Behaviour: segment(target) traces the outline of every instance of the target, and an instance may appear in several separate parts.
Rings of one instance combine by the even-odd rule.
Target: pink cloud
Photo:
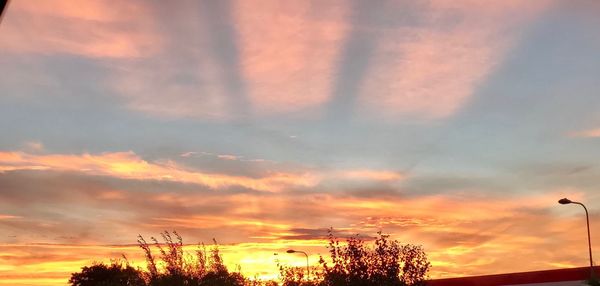
[[[219,65],[206,53],[202,52],[194,53],[193,57],[186,59],[191,63],[197,63],[198,67],[188,70],[189,66],[181,67],[172,59],[167,56],[168,51],[164,51],[156,56],[161,59],[149,66],[142,63],[125,62],[117,64],[118,68],[111,76],[110,84],[120,97],[125,99],[130,109],[163,118],[199,118],[213,120],[224,120],[236,117],[225,94],[224,86],[218,75]],[[189,77],[189,82],[185,84],[178,83],[175,79],[179,76]]]
[[[72,54],[95,59],[111,59],[109,84],[131,109],[157,116],[171,118],[185,117],[225,120],[239,117],[234,106],[247,95],[250,114],[258,116],[298,112],[312,117],[329,100],[337,75],[342,44],[350,32],[351,7],[345,2],[334,2],[322,7],[305,2],[281,2],[266,0],[256,2],[234,1],[230,12],[234,31],[229,40],[236,45],[239,61],[235,67],[223,67],[210,34],[219,32],[210,29],[200,11],[209,8],[197,3],[182,3],[171,11],[168,21],[160,11],[165,10],[143,2],[117,2],[93,1],[75,5],[67,0],[54,1],[44,0],[33,3],[24,1],[12,3],[3,24],[3,35],[0,39],[0,49],[7,52],[51,55],[59,53]],[[360,89],[359,111],[386,118],[409,117],[432,119],[448,117],[460,108],[518,40],[520,35],[518,29],[534,19],[546,5],[547,1],[537,1],[533,4],[520,1],[505,1],[493,4],[474,1],[433,1],[416,15],[420,20],[417,26],[381,27],[375,25],[367,27],[380,35],[363,85]],[[239,72],[247,94],[232,94],[224,75],[228,68]]]
[[[249,84],[249,93],[253,107],[258,114],[265,114],[292,112],[320,106],[328,100],[339,53],[339,47],[347,28],[345,17],[347,13],[347,5],[343,4],[318,11],[310,2],[300,1],[286,2],[264,0],[260,1],[237,1],[235,9],[236,24],[240,37],[241,64],[244,76]],[[326,10],[327,16],[316,16]]]
[[[361,106],[369,113],[388,118],[405,117],[423,119],[435,119],[450,116],[462,107],[497,64],[501,63],[508,50],[519,40],[522,27],[533,20],[543,9],[546,2],[526,3],[522,1],[504,1],[500,3],[480,3],[476,1],[433,1],[422,13],[423,24],[384,31],[374,62],[362,91]]]
[[[3,22],[3,32],[0,38],[0,48],[6,52],[17,53],[51,54],[60,53],[73,54],[95,58],[124,58],[139,57],[153,51],[157,44],[156,40],[147,28],[152,24],[143,16],[147,15],[140,3],[130,2],[123,2],[89,1],[84,4],[61,0],[55,1],[42,0],[33,2],[25,1],[16,1],[10,5]]]
[[[34,2],[18,1],[11,4],[2,25],[2,35],[0,39],[0,51],[20,55],[35,65],[36,61],[27,59],[33,55],[53,56],[59,54],[76,55],[96,61],[110,69],[107,81],[100,81],[100,85],[108,85],[119,96],[123,98],[130,109],[156,116],[169,118],[190,117],[219,119],[228,118],[231,113],[224,92],[224,85],[219,77],[219,65],[207,51],[208,39],[202,25],[189,25],[189,35],[172,34],[164,31],[161,21],[170,21],[174,18],[188,21],[201,19],[197,7],[177,6],[173,15],[169,15],[169,19],[161,18],[158,12],[167,9],[163,7],[156,7],[145,1],[111,2],[105,1],[88,1],[81,3],[63,0],[43,0]],[[175,50],[181,46],[197,49],[185,55],[190,65],[183,67],[178,60],[179,56]],[[38,74],[35,79],[48,85],[55,86],[59,84],[56,80],[45,74]],[[189,77],[190,81],[186,85],[175,80],[183,75]],[[197,66],[190,70],[191,65]]]
[[[337,172],[334,176],[343,179],[361,180],[384,181],[398,181],[404,179],[405,175],[399,172],[386,170],[357,169],[355,170],[349,170]]]
[[[227,154],[222,154],[224,155],[218,155],[216,156],[220,159],[227,160],[238,160],[242,157],[239,156]]]
[[[163,118],[199,118],[209,120],[226,120],[237,117],[235,106],[240,94],[230,94],[224,72],[227,68],[217,55],[219,51],[215,50],[215,34],[222,32],[211,28],[206,13],[219,13],[219,11],[210,11],[211,7],[207,3],[197,2],[179,2],[175,5],[150,5],[144,2],[149,11],[144,17],[148,23],[149,32],[155,38],[157,43],[152,54],[139,60],[126,60],[113,63],[113,70],[108,83],[117,93],[125,99],[130,109]],[[160,28],[153,23],[161,23]]]

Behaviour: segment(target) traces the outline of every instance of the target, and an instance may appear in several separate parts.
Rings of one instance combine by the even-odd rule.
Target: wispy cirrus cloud
[[[405,178],[406,176],[400,172],[397,172],[385,170],[374,170],[366,169],[360,170],[351,170],[338,172],[339,176],[346,179],[364,179],[376,181],[397,181]]]
[[[0,220],[13,219],[23,218],[20,216],[8,215],[4,214],[0,214]]]
[[[27,141],[29,142],[25,142],[24,145],[25,149],[31,152],[40,152],[44,151],[44,146],[41,142],[35,141]]]
[[[595,128],[597,129],[590,129],[578,131],[576,131],[568,133],[568,136],[571,137],[592,138],[595,138],[600,137],[600,128]]]

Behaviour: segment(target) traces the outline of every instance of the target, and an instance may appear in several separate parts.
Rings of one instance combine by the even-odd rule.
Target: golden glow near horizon
[[[141,0],[121,1],[15,0],[10,3],[0,27],[0,285],[65,285],[71,273],[94,262],[127,257],[134,265],[145,266],[142,252],[135,244],[138,233],[148,238],[167,230],[180,232],[188,250],[215,237],[231,270],[238,265],[248,277],[277,278],[276,259],[287,265],[304,266],[304,258],[284,253],[288,247],[307,251],[314,267],[320,254],[327,257],[326,234],[331,226],[341,238],[356,234],[369,238],[381,231],[402,242],[423,245],[433,266],[429,275],[434,278],[579,266],[587,264],[585,228],[581,210],[557,205],[556,200],[565,196],[589,204],[592,226],[598,222],[599,181],[600,98],[597,93],[600,58],[600,6],[597,1],[489,1],[457,0],[409,1],[393,0],[377,2],[354,0],[301,1],[247,0],[150,2]],[[600,236],[592,233],[594,246],[600,244]]]
[[[301,265],[303,261],[284,253],[287,248],[303,249],[311,254],[312,265],[316,267],[319,255],[327,256],[326,228],[333,225],[341,236],[358,233],[372,237],[379,229],[390,232],[393,238],[408,243],[423,244],[433,264],[431,277],[443,277],[499,271],[491,269],[502,262],[503,253],[532,251],[538,245],[548,246],[549,242],[539,238],[539,233],[549,232],[558,237],[553,243],[569,240],[568,252],[577,252],[577,245],[583,243],[583,238],[559,232],[576,222],[577,218],[554,220],[537,212],[554,204],[555,198],[563,196],[565,190],[519,197],[473,197],[437,195],[410,197],[340,197],[333,194],[303,194],[300,201],[292,194],[273,196],[276,192],[266,189],[257,194],[232,194],[223,198],[217,188],[224,186],[205,184],[210,190],[200,194],[187,191],[163,192],[152,194],[96,186],[92,183],[89,190],[81,189],[85,197],[81,202],[87,204],[96,201],[128,206],[129,212],[102,215],[104,219],[118,224],[94,233],[96,237],[63,244],[5,244],[0,246],[3,256],[1,260],[4,285],[35,283],[41,285],[50,285],[94,261],[108,261],[126,255],[133,264],[144,267],[144,259],[141,250],[135,245],[124,246],[94,245],[113,230],[129,235],[118,239],[121,243],[134,242],[136,232],[157,236],[164,229],[178,230],[186,239],[200,229],[203,237],[222,234],[226,240],[220,247],[226,262],[233,270],[239,265],[245,275],[267,279],[277,279],[276,259],[287,265]],[[141,160],[131,152],[114,154],[90,155],[39,155],[20,153],[0,153],[0,166],[4,175],[24,171],[87,175],[93,173],[96,180],[118,180],[155,182],[185,180],[196,175],[193,170],[182,171],[172,164],[168,167]],[[406,177],[389,171],[362,170],[330,174],[328,180],[370,180],[388,182]],[[526,270],[577,264],[564,258],[558,253],[547,251],[539,254],[548,260],[540,259],[535,266],[529,261],[513,262],[504,265],[510,269]],[[31,217],[2,214],[0,220],[16,226],[34,223],[48,229],[56,227],[56,223],[37,221]],[[229,206],[223,212],[196,214],[184,210],[225,204]],[[124,224],[122,216],[138,213],[138,225],[130,231],[119,229]],[[295,213],[311,213],[312,217],[295,218]],[[138,206],[134,198],[142,195],[144,203]],[[538,229],[534,232],[524,233],[519,228]],[[156,210],[145,209],[148,203],[155,204]],[[580,194],[566,190],[574,198],[581,198]],[[171,205],[179,206],[179,212],[172,212]],[[302,182],[288,187],[306,187]],[[229,230],[240,233],[224,235]],[[527,202],[528,209],[523,209],[523,201]],[[189,244],[188,250],[197,247]],[[237,179],[232,185],[245,179]],[[547,223],[543,228],[539,221]]]

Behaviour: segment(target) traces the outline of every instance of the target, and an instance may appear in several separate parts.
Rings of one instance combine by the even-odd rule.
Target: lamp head
[[[564,199],[560,199],[558,202],[561,204],[563,204],[563,205],[572,203],[572,201],[566,198],[562,198]]]
[[[295,253],[296,251],[292,249],[290,249],[285,252],[289,253]]]

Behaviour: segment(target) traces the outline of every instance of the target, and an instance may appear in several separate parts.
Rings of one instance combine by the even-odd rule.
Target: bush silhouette
[[[143,278],[142,272],[128,265],[124,266],[122,263],[114,262],[109,265],[101,264],[95,264],[91,266],[83,267],[81,272],[72,274],[69,283],[74,286],[114,286],[118,285],[135,286],[145,286],[146,284]]]

